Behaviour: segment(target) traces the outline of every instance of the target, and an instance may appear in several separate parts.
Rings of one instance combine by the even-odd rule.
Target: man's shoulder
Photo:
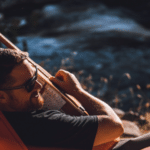
[[[42,110],[27,111],[22,112],[18,111],[14,112],[4,111],[1,112],[5,115],[28,115],[41,114],[54,113],[63,113],[61,111],[57,110],[44,110],[40,109]]]
[[[44,119],[47,115],[47,117],[52,115],[53,114],[58,114],[63,113],[57,110],[34,110],[36,111],[22,112],[12,112],[2,111],[3,115],[9,120],[13,119],[13,120],[17,119],[16,120],[20,119],[19,120],[25,119],[24,120],[26,119],[35,118],[40,118],[44,117]]]
[[[37,111],[32,111],[31,113],[32,117],[34,117],[38,118],[45,117],[43,118],[49,117],[55,114],[64,114],[64,113],[58,110],[35,110]]]

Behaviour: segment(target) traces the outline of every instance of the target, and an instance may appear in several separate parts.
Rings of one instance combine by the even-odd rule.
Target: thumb
[[[52,75],[49,79],[51,80],[49,81],[53,81],[52,82],[57,84],[61,84],[62,81],[57,78],[53,76]]]
[[[50,77],[50,81],[52,82],[55,87],[62,91],[63,91],[62,87],[65,87],[63,85],[63,81],[60,80],[55,77],[51,76],[53,77]]]
[[[57,78],[56,80],[56,77],[52,76],[49,78],[51,80],[49,81],[56,82]]]
[[[52,81],[55,77],[53,76],[52,75],[49,79]]]

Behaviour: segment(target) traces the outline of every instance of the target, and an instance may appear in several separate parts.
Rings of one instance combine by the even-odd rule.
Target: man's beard
[[[30,104],[32,105],[31,108],[33,110],[37,110],[42,108],[44,104],[44,100],[41,94],[39,92],[39,94],[38,98],[33,98],[31,95],[30,100]]]
[[[42,108],[44,104],[44,100],[41,94],[39,92],[39,94],[38,98],[34,98],[31,93],[30,99],[25,101],[25,102],[21,104],[21,106],[19,105],[19,101],[21,101],[21,99],[19,100],[11,94],[9,94],[10,100],[10,104],[9,104],[10,106],[9,107],[15,111],[19,111],[23,112],[30,111],[38,110]]]

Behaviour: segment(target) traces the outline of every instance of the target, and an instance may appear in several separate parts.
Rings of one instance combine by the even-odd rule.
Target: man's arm
[[[50,80],[56,84],[61,88],[67,93],[73,96],[80,101],[83,106],[90,115],[97,115],[98,119],[98,128],[95,139],[94,144],[94,146],[111,141],[120,136],[123,132],[123,126],[121,121],[119,118],[109,105],[104,102],[101,100],[93,96],[84,90],[81,86],[79,82],[74,75],[68,72],[69,71],[60,70],[56,73],[55,77],[51,77]]]

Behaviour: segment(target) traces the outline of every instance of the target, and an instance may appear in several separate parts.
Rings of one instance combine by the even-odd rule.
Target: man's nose
[[[43,87],[43,85],[37,80],[35,81],[35,85],[34,89],[42,89]]]

